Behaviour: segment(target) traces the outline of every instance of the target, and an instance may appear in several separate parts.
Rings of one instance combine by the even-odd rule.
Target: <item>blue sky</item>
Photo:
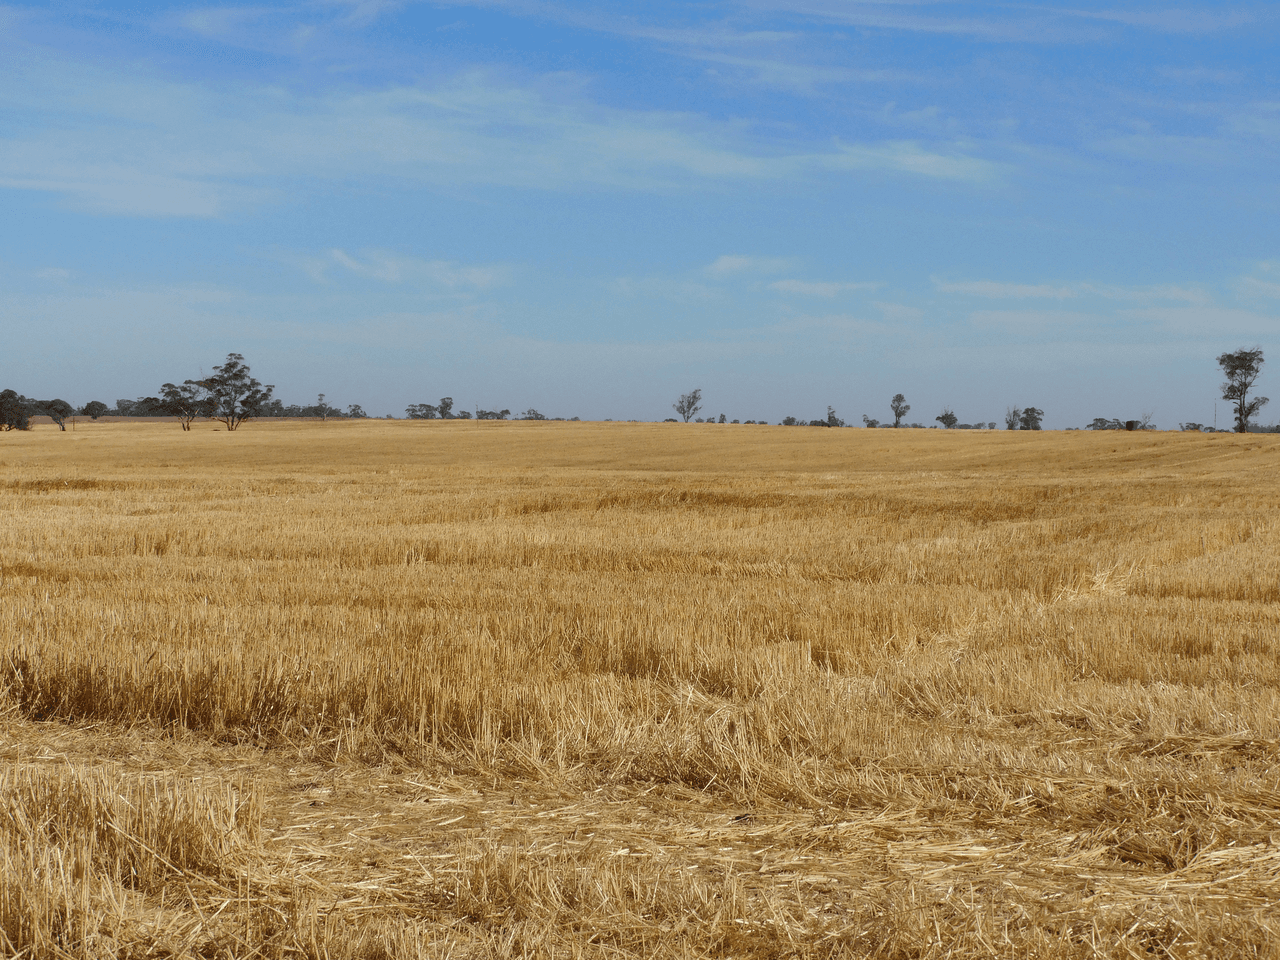
[[[77,403],[151,394],[240,352],[286,402],[358,403],[375,416],[450,394],[459,404],[597,419],[664,419],[679,393],[701,386],[709,413],[745,419],[887,416],[889,396],[902,391],[923,423],[949,405],[963,421],[1001,421],[1007,405],[1041,406],[1049,428],[1152,413],[1160,427],[1213,419],[1219,352],[1259,344],[1275,358],[1258,386],[1280,396],[1280,10],[1268,3],[1008,3],[751,0],[639,4],[481,0],[477,2],[69,3],[0,5],[0,386]]]

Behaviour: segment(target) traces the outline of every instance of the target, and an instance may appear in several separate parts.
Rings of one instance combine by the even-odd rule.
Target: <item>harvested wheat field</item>
[[[837,430],[752,426],[358,421],[248,424],[238,432],[147,423],[89,424],[0,436],[5,523],[0,528],[0,749],[3,951],[30,957],[1280,957],[1280,438],[1270,436]]]

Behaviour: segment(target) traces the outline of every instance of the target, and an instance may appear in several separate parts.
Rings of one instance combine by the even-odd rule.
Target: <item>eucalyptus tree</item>
[[[911,408],[906,402],[904,394],[898,393],[891,399],[890,404],[891,409],[894,415],[893,427],[897,428],[901,426],[901,422]]]
[[[11,389],[0,390],[0,431],[21,430],[30,430],[30,410],[27,399]]]
[[[1234,404],[1235,416],[1235,433],[1247,433],[1251,419],[1265,405],[1269,402],[1269,398],[1259,396],[1249,400],[1248,395],[1260,374],[1264,361],[1263,350],[1259,347],[1221,354],[1217,359],[1226,379],[1222,386],[1222,398]]]
[[[161,386],[161,398],[168,413],[178,418],[183,430],[190,431],[193,420],[199,417],[207,417],[212,414],[213,404],[209,391],[202,383],[187,379],[180,385],[166,383]]]
[[[701,403],[702,397],[700,388],[696,388],[690,392],[682,395],[673,406],[676,412],[682,417],[684,422],[688,423],[702,407]]]
[[[264,385],[250,376],[250,369],[241,354],[230,353],[224,364],[213,368],[215,374],[199,383],[208,390],[211,401],[211,418],[223,423],[229,431],[234,431],[247,419],[260,415],[262,407],[270,401],[274,385]]]

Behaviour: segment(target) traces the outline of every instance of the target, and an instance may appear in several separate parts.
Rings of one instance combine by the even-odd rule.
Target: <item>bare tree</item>
[[[1260,374],[1264,361],[1263,352],[1260,347],[1222,354],[1216,359],[1227,379],[1222,386],[1222,397],[1235,405],[1235,433],[1247,433],[1251,418],[1270,400],[1265,397],[1248,398],[1248,394]]]
[[[674,410],[682,417],[684,422],[688,423],[702,407],[701,402],[702,397],[700,388],[695,388],[691,392],[681,395],[677,403],[673,404]]]
[[[1016,406],[1007,408],[1005,418],[1006,429],[1011,430],[1015,430],[1019,428],[1020,423],[1023,411]]]
[[[899,428],[902,420],[911,408],[906,402],[904,394],[898,393],[892,398],[890,403],[891,409],[894,414],[894,420],[893,427]]]

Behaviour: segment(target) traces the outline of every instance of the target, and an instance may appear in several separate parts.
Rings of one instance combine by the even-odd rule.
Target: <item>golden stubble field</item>
[[[1280,482],[1280,439],[1275,436],[830,430],[749,425],[369,422],[249,423],[238,432],[130,422],[0,435],[0,866],[0,943],[6,953],[52,957],[1280,957]]]

